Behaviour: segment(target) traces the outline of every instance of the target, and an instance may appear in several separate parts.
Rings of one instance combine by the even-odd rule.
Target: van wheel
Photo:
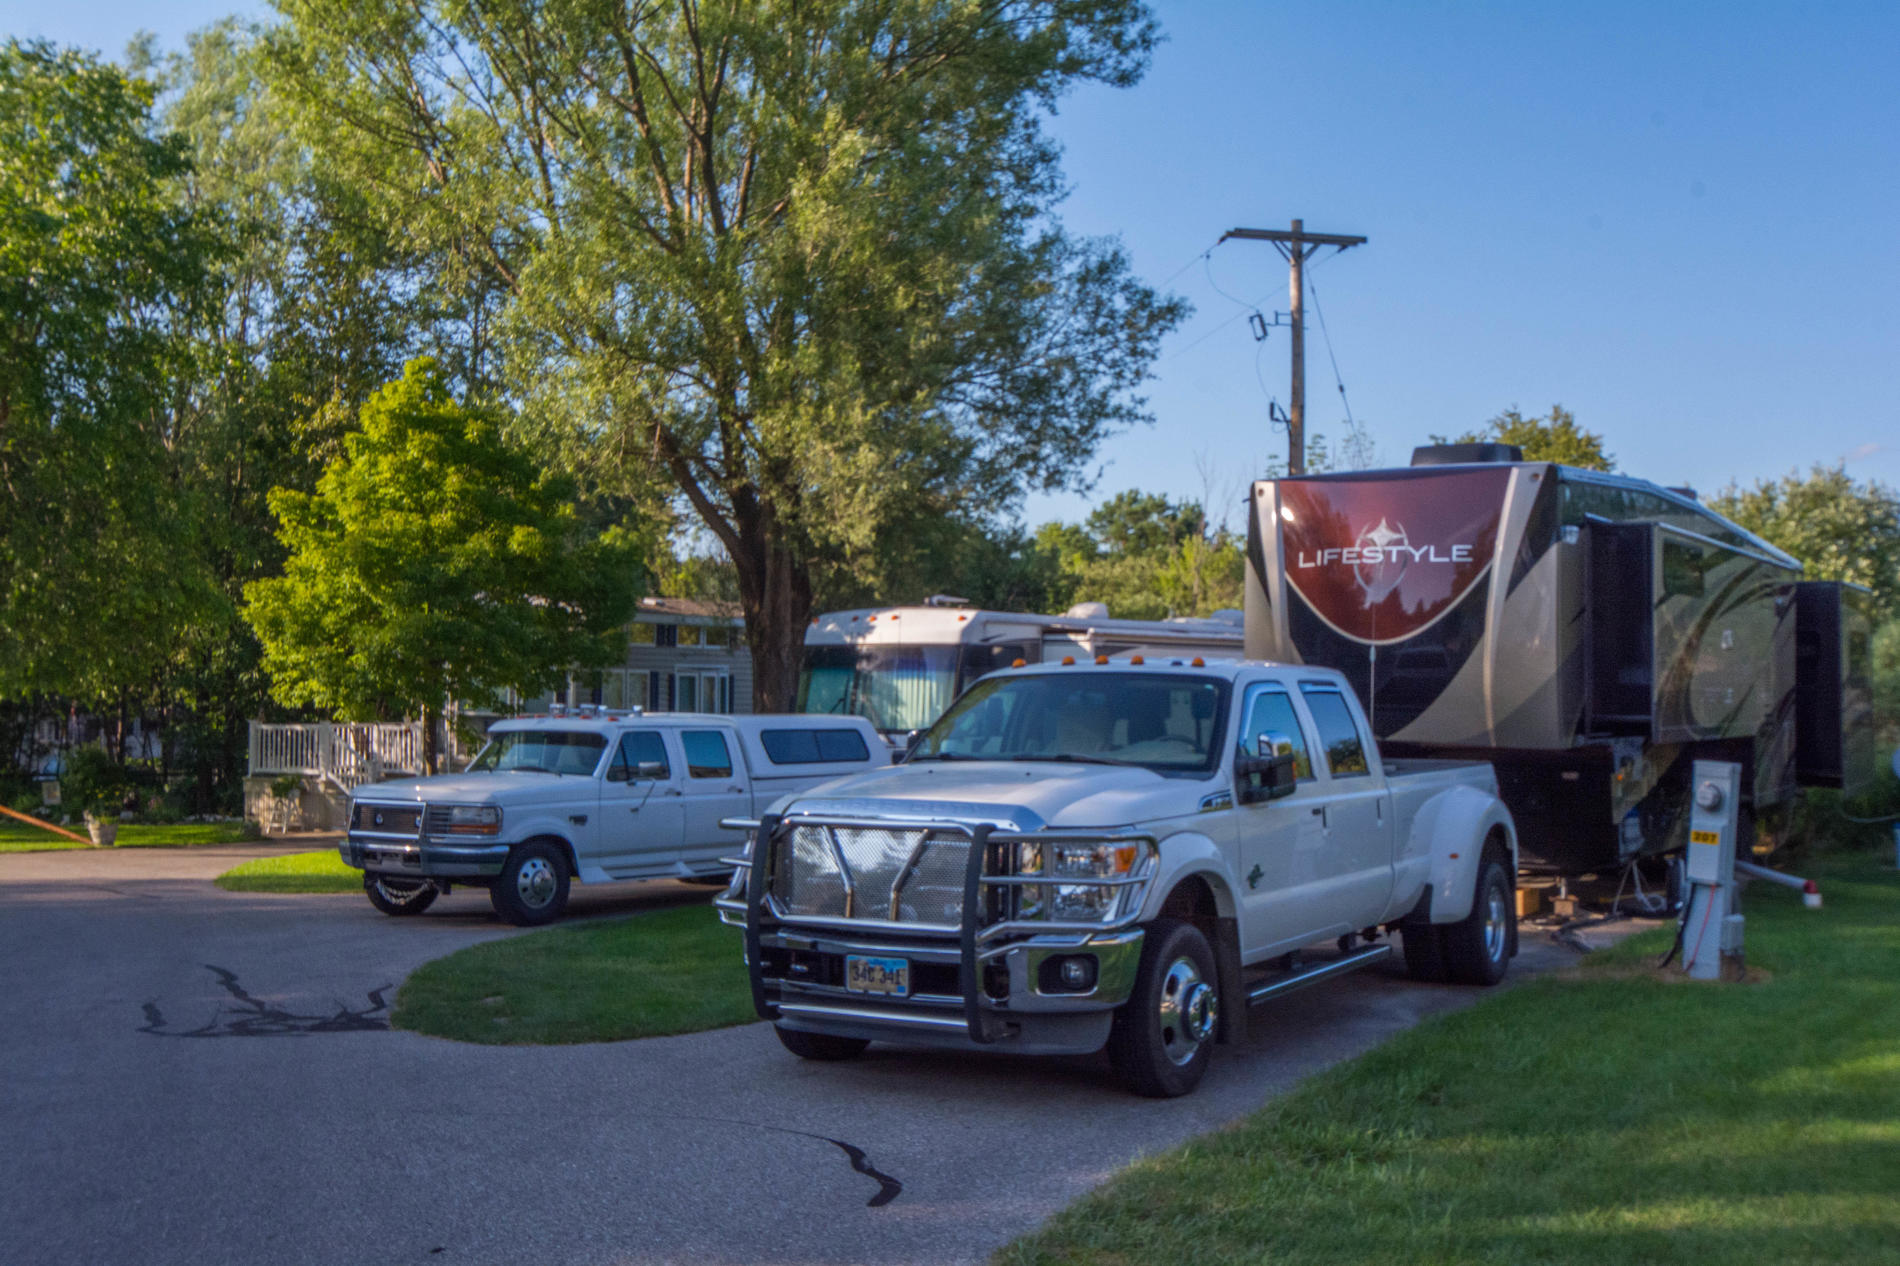
[[[402,916],[419,914],[428,908],[439,894],[436,886],[428,880],[392,879],[378,874],[364,873],[364,887],[366,895],[374,907],[388,916]]]
[[[1515,910],[1508,868],[1495,854],[1487,854],[1480,866],[1472,910],[1463,921],[1442,928],[1447,973],[1452,982],[1490,987],[1502,980],[1508,967],[1515,931]]]
[[[569,881],[565,858],[559,848],[544,840],[515,846],[500,874],[495,877],[490,888],[491,903],[496,912],[506,921],[519,926],[535,926],[548,923],[562,916],[568,899]]]
[[[1218,975],[1214,955],[1203,933],[1191,923],[1160,918],[1148,926],[1136,979],[1129,1001],[1115,1013],[1106,1050],[1112,1066],[1132,1092],[1150,1098],[1178,1097],[1194,1090],[1207,1072],[1218,1027],[1220,1006]]]
[[[869,1045],[868,1040],[829,1034],[822,1034],[793,1030],[774,1025],[774,1029],[778,1039],[786,1050],[804,1059],[822,1062],[834,1062],[852,1059],[861,1054]]]

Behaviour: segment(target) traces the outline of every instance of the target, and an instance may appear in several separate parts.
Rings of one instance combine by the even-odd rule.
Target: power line
[[[1211,254],[1212,250],[1220,244],[1218,240],[1193,256],[1154,288],[1158,290],[1166,287],[1198,262],[1205,261]]]
[[[1339,392],[1349,425],[1356,426],[1327,329],[1320,300],[1314,280],[1309,273],[1306,279],[1306,284],[1313,297],[1315,311],[1335,377],[1336,385]]]

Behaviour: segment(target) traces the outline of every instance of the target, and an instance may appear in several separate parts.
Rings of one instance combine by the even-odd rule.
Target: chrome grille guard
[[[983,1021],[980,947],[1003,937],[1044,934],[1101,934],[1124,930],[1138,921],[1139,903],[1102,921],[1004,918],[984,924],[987,890],[1028,885],[1122,888],[1151,883],[1157,864],[1159,842],[1149,833],[1114,830],[1054,829],[1026,832],[1002,829],[993,824],[927,818],[869,819],[790,814],[721,821],[721,827],[752,832],[748,857],[735,858],[734,886],[713,902],[725,921],[743,921],[745,953],[756,1012],[764,1019],[777,1020],[778,1007],[766,998],[761,939],[767,926],[914,934],[921,932],[957,936],[960,951],[958,980],[970,1040],[985,1045],[991,1040]],[[935,836],[960,836],[967,840],[960,921],[953,925],[851,917],[837,918],[787,914],[770,893],[780,842],[790,830],[809,827],[827,830],[921,831],[918,852]],[[991,845],[1058,844],[1132,844],[1143,851],[1126,877],[1098,878],[986,872]],[[893,882],[888,898],[894,908],[914,868],[914,856]]]

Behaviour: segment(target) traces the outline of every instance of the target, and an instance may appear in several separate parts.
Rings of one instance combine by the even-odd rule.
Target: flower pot
[[[115,821],[95,817],[87,813],[85,820],[88,832],[95,846],[106,847],[114,845],[119,824]]]

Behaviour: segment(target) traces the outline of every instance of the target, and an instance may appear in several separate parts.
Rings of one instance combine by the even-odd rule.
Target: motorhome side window
[[[1332,687],[1303,683],[1301,689],[1318,730],[1320,741],[1325,751],[1329,770],[1335,776],[1363,775],[1369,773],[1363,742],[1351,713],[1339,691]]]
[[[680,734],[690,778],[715,778],[730,777],[733,769],[730,753],[724,734],[715,730],[687,730]]]
[[[623,735],[616,753],[613,770],[636,770],[641,763],[654,762],[662,766],[661,778],[670,777],[670,765],[662,738],[656,730],[630,731]]]
[[[1240,747],[1255,756],[1272,754],[1257,750],[1262,734],[1272,734],[1289,740],[1292,746],[1297,778],[1308,781],[1313,777],[1310,757],[1304,732],[1288,695],[1279,689],[1260,689],[1250,697],[1239,739]]]

